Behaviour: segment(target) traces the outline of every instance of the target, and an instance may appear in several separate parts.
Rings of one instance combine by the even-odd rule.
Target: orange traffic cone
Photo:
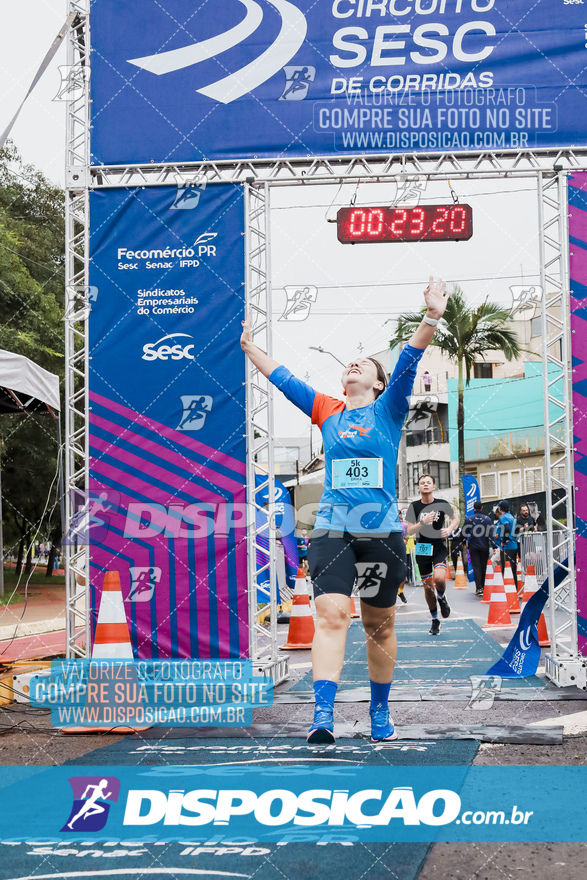
[[[455,575],[454,585],[454,589],[467,589],[467,579],[464,571],[461,554],[459,554],[458,558],[457,567]]]
[[[545,618],[542,612],[537,627],[537,632],[539,644],[542,647],[548,647],[551,645],[548,634]]]
[[[310,599],[308,593],[305,574],[302,569],[298,569],[295,588],[292,603],[287,642],[282,646],[280,650],[288,650],[307,649],[311,648],[315,630],[314,622],[311,612]]]
[[[510,614],[521,614],[521,609],[519,603],[514,581],[513,574],[509,560],[505,562],[504,579],[504,588],[508,604],[508,609]]]
[[[489,603],[491,598],[491,593],[493,582],[494,576],[494,572],[493,567],[489,559],[488,559],[487,563],[484,586],[484,590],[482,599],[482,603]]]
[[[507,599],[500,572],[496,583],[495,577],[493,584],[488,613],[488,618],[487,622],[484,626],[485,628],[494,627],[504,627],[513,626],[508,608]]]
[[[92,652],[92,659],[133,659],[133,654],[121,589],[119,572],[113,571],[105,573]]]
[[[538,585],[536,577],[534,565],[528,565],[526,571],[526,577],[524,585],[524,590],[522,598],[522,602],[527,602],[538,589]]]
[[[351,611],[350,615],[351,619],[360,619],[360,615],[357,610],[356,604],[355,603],[354,598],[351,594]]]
[[[120,577],[118,570],[105,573],[92,652],[92,659],[133,660],[133,655],[121,590]],[[104,723],[98,726],[65,727],[61,729],[63,733],[87,733],[110,731],[117,733],[132,733],[148,730],[150,726],[130,726]],[[90,707],[89,700],[86,706]]]

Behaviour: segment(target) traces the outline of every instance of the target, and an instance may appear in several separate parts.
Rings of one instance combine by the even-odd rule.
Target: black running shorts
[[[432,556],[416,555],[416,560],[420,574],[422,578],[427,578],[431,576],[436,565],[442,564],[446,565],[446,561],[448,556],[447,546],[443,543],[433,544],[433,552]]]
[[[348,533],[332,532],[319,530],[314,533],[308,549],[308,563],[314,589],[314,596],[332,593],[350,596],[356,579],[359,599],[371,606],[385,608],[395,606],[399,586],[407,576],[406,549],[401,533],[391,533],[387,535],[359,536]]]

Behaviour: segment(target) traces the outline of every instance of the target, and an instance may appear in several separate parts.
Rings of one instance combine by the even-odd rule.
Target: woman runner
[[[333,744],[333,704],[342,667],[351,610],[351,593],[357,577],[371,686],[371,742],[397,739],[387,704],[397,651],[394,621],[398,588],[406,576],[406,558],[396,496],[396,472],[398,447],[418,364],[446,307],[445,283],[431,276],[424,294],[427,311],[419,327],[400,354],[388,387],[384,370],[375,359],[363,358],[352,361],[342,374],[344,402],[315,391],[251,342],[250,315],[243,323],[241,347],[262,374],[321,428],[325,453],[325,482],[308,553],[309,570],[313,581],[316,610],[316,628],[312,649],[315,704],[314,720],[308,735],[308,743]]]

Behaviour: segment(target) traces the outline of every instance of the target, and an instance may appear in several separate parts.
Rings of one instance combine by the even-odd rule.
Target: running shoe
[[[439,605],[442,617],[447,618],[450,616],[451,610],[445,595],[444,593],[442,596],[437,596],[438,605]]]
[[[482,597],[484,593],[484,590],[482,589],[477,589],[475,593],[476,596],[480,596]]]
[[[440,621],[437,619],[433,619],[431,625],[429,632],[432,635],[438,635],[440,632]]]
[[[407,600],[408,601],[403,591],[399,593],[398,594],[398,595],[401,601],[405,604],[407,604]]]
[[[390,741],[397,739],[397,734],[395,731],[393,721],[390,719],[388,706],[379,702],[375,707],[370,707],[371,729],[371,743]]]
[[[308,744],[333,744],[335,741],[333,730],[333,708],[328,706],[316,706],[312,726],[309,731],[307,738]]]

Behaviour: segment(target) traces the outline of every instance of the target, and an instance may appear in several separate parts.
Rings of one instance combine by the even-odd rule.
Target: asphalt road
[[[457,724],[526,725],[550,719],[553,724],[568,722],[572,715],[576,716],[578,734],[564,736],[562,745],[481,744],[474,760],[475,765],[512,766],[516,765],[579,766],[587,763],[587,716],[580,716],[587,711],[587,692],[584,700],[546,701],[540,698],[540,693],[530,692],[527,700],[495,702],[490,709],[479,711],[468,710],[466,702],[441,701],[397,702],[393,704],[394,719],[401,736],[401,724]],[[579,844],[544,843],[506,844],[436,844],[431,847],[418,876],[420,880],[430,880],[447,877],[462,880],[507,880],[529,876],[536,880],[584,880],[587,860],[587,832],[586,842]],[[109,734],[68,736],[52,730],[47,712],[16,704],[0,708],[0,765],[58,765],[119,741],[123,737]],[[311,706],[304,704],[278,704],[271,708],[255,711],[255,722],[268,722],[278,725],[294,722],[307,724],[311,718]],[[453,619],[472,616],[480,625],[486,619],[487,609],[469,592],[457,593],[450,591]],[[420,588],[408,588],[408,605],[398,607],[398,620],[422,621],[423,635],[427,634],[429,619]],[[290,652],[291,679],[279,690],[287,690],[310,670],[310,651]],[[366,703],[336,703],[337,721],[365,722],[369,716]],[[365,880],[395,880],[391,856],[389,861],[381,860],[365,874]],[[505,644],[513,631],[491,631],[495,641]],[[303,875],[281,870],[285,880],[299,880]],[[279,637],[282,643],[287,639],[287,626],[279,626]],[[354,623],[352,632],[354,637],[361,637],[360,623]],[[256,880],[265,880],[264,871],[255,874]],[[343,866],[336,876],[346,879]],[[308,876],[317,876],[314,867]]]

